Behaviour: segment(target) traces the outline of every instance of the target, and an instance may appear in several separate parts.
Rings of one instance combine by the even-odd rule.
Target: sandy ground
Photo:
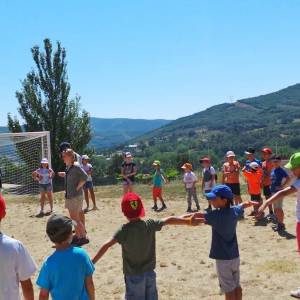
[[[289,299],[289,291],[300,286],[300,262],[296,252],[294,205],[295,199],[289,198],[285,202],[287,232],[284,236],[280,236],[271,230],[271,224],[259,224],[262,226],[255,226],[254,221],[248,218],[240,222],[238,229],[238,237],[241,256],[241,282],[244,293],[244,299]],[[208,258],[211,236],[211,230],[209,226],[204,225],[196,228],[185,226],[171,226],[163,228],[157,235],[157,282],[159,293],[159,299],[223,299],[219,292],[218,283],[213,260]],[[39,219],[31,216],[37,212],[38,199],[27,199],[23,197],[17,197],[7,196],[8,208],[7,217],[2,225],[2,231],[11,236],[22,241],[28,249],[40,268],[43,261],[53,250],[45,232],[46,217]],[[112,198],[108,197],[112,189],[119,195],[122,187],[107,187],[98,189],[98,211],[89,212],[86,216],[87,228],[91,242],[85,248],[92,257],[104,241],[111,237],[114,232],[125,220],[120,213],[119,203],[119,197]],[[124,299],[124,287],[120,246],[116,245],[97,263],[94,278],[96,290],[96,299]],[[163,213],[153,213],[150,209],[152,204],[151,199],[150,187],[146,187],[145,202],[148,217],[159,218],[173,214],[177,215],[184,214],[186,207],[185,199],[181,195],[175,196],[171,193],[166,195],[168,207],[167,211]],[[56,194],[55,211],[64,213],[62,194]],[[201,207],[204,208],[204,200],[201,198]],[[36,296],[39,290],[35,285]]]

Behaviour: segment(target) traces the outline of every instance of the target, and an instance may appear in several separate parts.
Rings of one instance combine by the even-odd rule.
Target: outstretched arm
[[[179,217],[172,216],[162,219],[162,221],[164,224],[165,225],[190,225],[194,226],[204,223],[203,219],[195,216],[195,214],[191,214],[193,215],[187,215]]]
[[[117,240],[113,238],[112,239],[103,244],[99,251],[98,252],[92,260],[92,261],[95,265],[99,259],[105,254],[108,249],[117,243]]]
[[[240,204],[244,209],[252,206],[258,206],[259,204],[259,202],[251,201],[247,201],[243,202],[242,204]]]

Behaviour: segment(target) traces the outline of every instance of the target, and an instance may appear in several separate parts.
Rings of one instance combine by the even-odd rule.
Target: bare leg
[[[241,287],[237,287],[235,290],[236,298],[236,300],[242,300],[242,288]]]
[[[93,208],[97,208],[96,203],[95,195],[94,190],[95,189],[91,188],[89,190],[93,204]]]
[[[89,198],[88,189],[84,189],[84,195],[87,207],[86,207],[88,210],[89,206]]]
[[[43,212],[44,212],[45,201],[46,197],[46,192],[41,192],[40,195],[40,211]]]
[[[128,192],[133,192],[133,184],[129,184],[128,187]]]
[[[78,238],[82,238],[86,237],[86,234],[84,224],[82,221],[82,217],[80,215],[82,214],[84,216],[83,212],[79,213],[77,212],[69,211],[70,217],[72,220],[76,221],[77,225],[76,227],[75,225],[75,231],[76,235]]]
[[[123,193],[124,195],[128,193],[129,189],[128,185],[126,184],[124,184],[123,187]]]
[[[51,213],[53,210],[53,195],[52,191],[48,191],[50,192],[47,192],[47,196],[49,201],[50,209]]]
[[[277,218],[278,222],[279,223],[283,224],[284,222],[284,213],[282,209],[280,208],[275,208],[275,214]]]
[[[234,290],[234,291],[227,293],[225,293],[225,300],[237,300],[235,291],[237,290]]]

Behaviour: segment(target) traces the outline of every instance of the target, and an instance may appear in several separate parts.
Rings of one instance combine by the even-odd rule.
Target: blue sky
[[[160,0],[78,1],[0,0],[0,27],[1,33],[0,56],[0,99],[1,103],[0,118],[0,125],[5,125],[7,113],[17,114],[17,102],[14,92],[20,88],[20,81],[33,66],[30,49],[34,44],[42,45],[43,38],[48,37],[53,41],[59,40],[67,50],[68,68],[69,79],[71,83],[71,95],[79,94],[82,98],[82,107],[89,111],[92,116],[99,117],[162,118],[172,119],[195,113],[215,104],[271,92],[299,82],[300,58],[300,0],[260,0],[242,1]]]

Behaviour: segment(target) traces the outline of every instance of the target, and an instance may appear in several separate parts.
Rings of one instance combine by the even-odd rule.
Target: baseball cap
[[[0,220],[4,218],[6,214],[6,204],[4,199],[1,193],[0,195]]]
[[[300,152],[296,152],[298,153],[294,153],[290,158],[289,161],[285,166],[286,168],[291,169],[295,168],[300,166]]]
[[[152,165],[155,166],[160,166],[161,164],[159,160],[155,160]]]
[[[40,163],[43,164],[48,164],[49,163],[47,158],[43,158]]]
[[[253,148],[247,148],[245,152],[246,155],[253,154],[255,153],[255,149]]]
[[[90,159],[88,155],[82,155],[81,159],[82,157],[82,160],[89,160]]]
[[[205,193],[207,200],[213,200],[217,198],[218,197],[225,198],[231,200],[233,199],[233,194],[231,190],[228,186],[224,185],[216,185],[209,193]]]
[[[272,154],[272,149],[267,147],[266,147],[262,149],[261,152],[269,154]]]
[[[234,152],[232,151],[227,151],[226,156],[227,157],[235,157],[236,156]]]
[[[142,200],[138,194],[132,192],[128,192],[130,193],[125,194],[122,200],[121,204],[121,208],[123,213],[126,217],[130,219],[135,218],[143,217],[145,216],[145,212]]]
[[[257,162],[251,162],[249,165],[251,169],[257,170],[260,166]]]
[[[204,157],[199,160],[201,162],[199,163],[206,162],[211,162],[211,159],[208,157],[206,156]]]
[[[52,242],[56,243],[60,243],[66,240],[69,236],[72,231],[73,225],[77,224],[71,219],[65,216],[58,214],[53,214],[48,220],[46,227],[46,232]]]
[[[126,158],[132,157],[132,156],[131,152],[126,152],[125,155]]]
[[[193,169],[192,164],[188,163],[184,163],[182,167],[180,168],[185,169],[193,170],[191,169]]]
[[[66,150],[66,149],[70,149],[71,148],[71,144],[68,142],[62,142],[59,146],[60,152],[62,152]]]

